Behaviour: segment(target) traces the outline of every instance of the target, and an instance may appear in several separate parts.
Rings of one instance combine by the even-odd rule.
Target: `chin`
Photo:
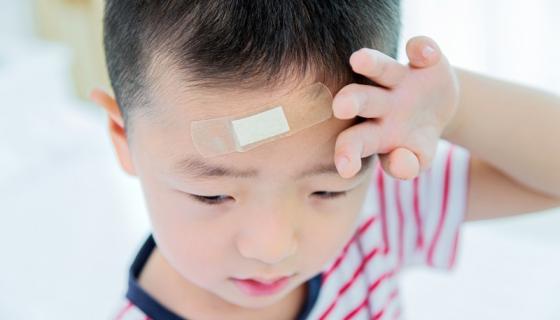
[[[247,295],[238,291],[234,286],[233,297],[229,297],[228,301],[233,304],[237,305],[237,306],[249,309],[259,309],[268,307],[282,300],[293,291],[293,288],[270,296],[253,296]]]
[[[249,309],[260,309],[269,307],[273,305],[283,299],[287,295],[286,294],[282,295],[276,295],[272,297],[250,297],[248,296],[240,297],[240,302],[239,306]]]

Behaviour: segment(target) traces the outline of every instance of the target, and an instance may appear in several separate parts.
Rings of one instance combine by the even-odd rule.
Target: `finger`
[[[338,135],[335,145],[335,163],[340,175],[345,178],[352,178],[361,168],[361,158],[366,157],[378,152],[380,141],[380,125],[373,121],[369,120],[353,126],[345,130]]]
[[[420,166],[420,172],[424,171],[430,168],[432,164],[437,148],[439,140],[439,133],[435,130],[426,130],[419,134],[415,135],[408,140],[407,147],[409,150],[413,150],[415,154],[418,159]]]
[[[363,48],[351,54],[350,63],[354,72],[365,76],[379,85],[390,88],[396,86],[404,77],[407,71],[406,67],[394,59],[377,50],[367,48]]]
[[[374,118],[381,117],[389,113],[390,109],[390,96],[386,89],[381,88],[368,85],[364,85],[352,83],[342,88],[335,96],[333,102],[333,112],[335,116],[340,119],[350,119],[359,116],[367,118]]]
[[[442,54],[440,49],[436,42],[432,39],[428,37],[424,36],[419,36],[411,38],[408,42],[406,46],[406,50],[410,65],[417,68],[423,68],[432,66],[438,63],[441,58]]]
[[[411,151],[405,148],[397,148],[387,154],[379,154],[380,163],[385,172],[386,172],[395,178],[400,179],[406,180],[414,178],[420,174],[420,164],[419,160],[415,154]]]

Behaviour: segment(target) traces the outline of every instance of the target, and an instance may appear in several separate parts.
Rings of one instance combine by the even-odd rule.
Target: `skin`
[[[178,162],[186,156],[199,157],[189,134],[191,121],[201,119],[250,112],[281,96],[290,95],[293,85],[270,91],[237,92],[233,90],[225,92],[181,88],[180,83],[171,78],[161,80],[167,90],[156,96],[154,104],[160,111],[156,117],[138,117],[134,119],[133,137],[127,139],[121,127],[113,126],[112,136],[118,156],[126,171],[140,179],[147,204],[157,249],[150,259],[140,279],[141,286],[170,309],[187,318],[202,319],[229,318],[249,319],[276,318],[293,318],[300,308],[305,292],[304,283],[322,270],[326,263],[333,259],[352,235],[369,184],[374,162],[365,170],[351,178],[342,178],[337,171],[295,180],[296,174],[314,165],[334,165],[333,157],[336,139],[340,132],[353,125],[354,120],[342,120],[335,118],[246,152],[229,154],[201,160],[206,163],[243,170],[257,169],[260,176],[249,178],[215,177],[195,177],[174,170]],[[289,285],[277,294],[261,297],[250,297],[234,285],[230,278],[271,278],[295,274]],[[223,195],[228,197],[222,204],[210,205],[193,198],[190,194],[209,196]],[[118,112],[115,101],[106,96],[101,106],[113,113]],[[329,198],[316,194],[323,191],[346,191],[345,195]],[[312,80],[302,80],[301,87],[313,84]]]
[[[169,71],[159,87],[167,89],[153,95],[158,119],[139,117],[134,120],[134,137],[127,137],[118,106],[113,98],[98,89],[91,97],[108,112],[111,137],[119,160],[126,172],[139,178],[143,188],[158,248],[150,258],[139,283],[158,300],[182,316],[199,319],[260,319],[265,318],[292,319],[300,307],[305,291],[304,282],[319,272],[324,264],[333,259],[354,231],[373,165],[367,170],[362,170],[361,158],[377,153],[385,171],[397,178],[410,179],[429,167],[438,139],[442,137],[476,152],[471,158],[467,220],[484,219],[542,210],[560,205],[560,181],[557,176],[560,151],[554,143],[548,143],[549,156],[545,160],[537,152],[525,152],[539,147],[534,141],[546,141],[558,136],[553,120],[558,118],[559,98],[457,70],[458,78],[433,41],[425,36],[410,39],[407,48],[410,65],[404,66],[372,49],[360,49],[349,58],[353,69],[378,83],[381,87],[363,86],[351,84],[341,88],[330,88],[335,96],[333,107],[335,118],[299,133],[242,153],[235,153],[213,158],[211,163],[243,169],[253,168],[261,172],[257,178],[245,179],[219,178],[193,179],[173,171],[174,164],[186,155],[197,154],[189,138],[189,124],[192,120],[247,112],[293,90],[294,86],[268,91],[238,92],[234,90],[217,92],[184,90]],[[248,297],[231,283],[230,277],[272,277],[296,273],[288,288],[272,297]],[[336,163],[339,174],[324,175],[298,180],[290,178],[308,165]],[[232,197],[219,206],[209,206],[196,201],[187,194],[226,195]],[[524,132],[504,130],[522,122],[530,116],[539,119],[541,124],[529,127],[532,139],[524,139]],[[316,191],[350,190],[345,196],[331,199],[318,198]],[[517,110],[504,118],[503,97],[510,97],[508,108]],[[354,125],[355,115],[377,120]],[[298,85],[312,84],[311,80],[302,80]],[[507,132],[507,137],[491,132]],[[458,86],[464,91],[459,98]],[[493,91],[482,91],[492,85]]]
[[[365,48],[357,51],[349,59],[354,71],[368,77],[382,86],[378,87],[349,84],[340,90],[333,104],[335,116],[342,119],[349,119],[358,115],[372,120],[347,129],[338,137],[336,156],[345,155],[350,165],[340,171],[342,176],[350,176],[360,168],[359,158],[378,153],[384,171],[396,178],[409,179],[430,167],[437,143],[442,138],[470,151],[469,180],[466,220],[482,220],[536,212],[560,206],[560,145],[557,138],[560,134],[560,97],[554,94],[451,67],[435,42],[429,38],[421,36],[409,40],[406,47],[409,64],[404,65],[376,50]]]

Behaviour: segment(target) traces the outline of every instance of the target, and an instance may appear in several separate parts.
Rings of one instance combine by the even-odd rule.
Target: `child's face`
[[[337,134],[354,123],[350,120],[341,120],[334,118],[290,136],[268,143],[246,152],[228,154],[211,158],[203,158],[198,155],[190,137],[190,122],[194,120],[246,113],[277,97],[287,94],[294,88],[273,91],[222,92],[218,90],[182,89],[169,84],[152,102],[158,113],[155,118],[139,117],[134,120],[134,135],[128,147],[134,174],[141,180],[158,248],[169,264],[187,281],[216,295],[226,301],[240,306],[253,308],[266,306],[278,301],[304,282],[320,272],[327,262],[333,259],[352,235],[370,179],[373,164],[351,179],[341,178],[334,168],[334,147]],[[249,294],[238,287],[233,279],[258,278],[270,279],[289,275],[293,276],[287,285],[277,293],[257,296]],[[300,173],[320,166],[330,166],[333,170],[329,173],[299,177]],[[227,176],[224,170],[211,168],[225,168],[229,170],[255,173],[247,177]],[[323,191],[333,192],[346,191],[345,195],[327,199]],[[206,203],[191,195],[218,196]],[[313,82],[305,82],[302,87]]]

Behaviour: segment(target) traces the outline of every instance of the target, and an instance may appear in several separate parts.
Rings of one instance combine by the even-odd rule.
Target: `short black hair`
[[[110,80],[126,124],[132,112],[148,106],[150,101],[149,97],[156,85],[152,81],[167,71],[160,68],[172,68],[180,74],[185,86],[217,87],[264,88],[281,84],[288,80],[301,79],[312,71],[318,82],[341,86],[351,82],[368,83],[367,79],[354,73],[349,64],[349,57],[355,51],[364,47],[374,48],[396,58],[400,28],[400,0],[106,0],[104,19],[104,45]]]

